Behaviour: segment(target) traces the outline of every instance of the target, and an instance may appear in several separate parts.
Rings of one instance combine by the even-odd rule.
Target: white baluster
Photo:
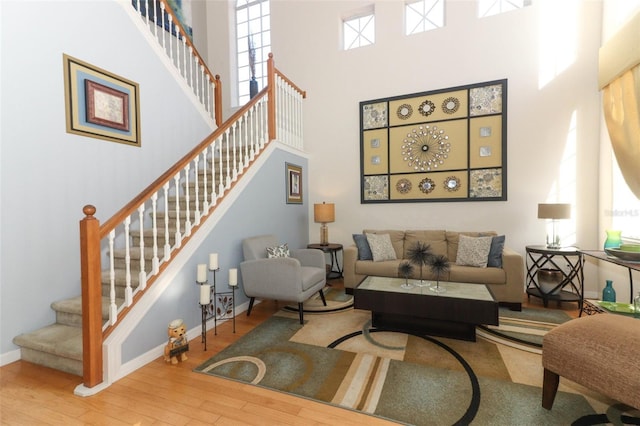
[[[254,160],[256,153],[256,147],[258,142],[257,137],[255,130],[256,125],[257,121],[256,108],[257,104],[252,107],[250,114],[250,125],[249,134],[247,135],[248,143],[247,149],[248,155],[245,161],[248,165],[249,161]]]
[[[114,252],[115,228],[109,234],[109,242],[110,280],[109,284],[110,288],[109,293],[109,324],[114,325],[117,321],[117,310],[115,290],[115,276],[114,261],[115,257]]]
[[[163,262],[166,262],[170,260],[171,256],[170,236],[169,231],[169,219],[168,215],[169,209],[169,181],[163,185],[164,203],[165,220],[164,221],[164,233],[165,237],[164,252]]]
[[[185,78],[186,81],[188,81],[187,76],[187,51],[186,38],[188,37],[184,36],[186,37],[182,37],[182,62],[180,65],[180,71],[181,75]]]
[[[203,83],[205,79],[205,68],[203,64],[200,64],[200,73],[201,71],[200,78],[200,84],[198,84],[198,98],[202,104],[203,101],[203,94],[202,90],[204,83]]]
[[[189,69],[188,76],[191,78],[187,78],[189,85],[192,89],[192,91],[194,87],[193,80],[194,82],[193,71],[193,64],[194,58],[193,49],[190,45],[189,48]]]
[[[228,131],[220,136],[220,142],[218,146],[218,154],[219,152],[218,161],[219,179],[219,183],[218,196],[222,198],[225,188],[223,174],[223,154],[224,134],[228,135]]]
[[[192,226],[190,208],[190,197],[189,184],[190,162],[185,167],[184,171],[185,173],[185,202],[186,206],[185,213],[186,211],[185,232],[185,236],[191,236],[191,230]]]
[[[211,157],[211,205],[214,206],[217,204],[217,198],[215,184],[215,175],[216,171],[215,166],[215,148],[217,139],[210,145]]]
[[[159,267],[158,248],[157,215],[157,203],[158,195],[155,191],[151,197],[152,211],[152,232],[153,244],[152,251],[153,249],[152,268],[152,274],[155,275],[159,273]],[[144,230],[140,231],[144,233]]]
[[[166,35],[164,32],[164,28],[166,28],[165,23],[165,7],[164,3],[160,2],[161,12],[161,25],[162,45],[166,53]]]
[[[156,1],[152,0],[148,0],[153,4],[153,20],[152,24],[154,28],[154,34],[157,41],[158,38],[158,34],[157,15],[157,10]],[[150,2],[146,3],[149,4],[149,3]]]
[[[173,38],[172,33],[173,35],[173,18],[171,14],[169,14],[168,17],[168,26],[169,30],[168,34],[169,40],[169,59],[170,57],[172,63],[174,63],[173,50],[172,48],[173,44],[172,40]]]
[[[131,259],[130,236],[130,231],[131,217],[128,215],[124,222],[125,236],[125,303],[126,307],[131,306],[133,300],[132,295],[131,270]]]
[[[230,164],[229,151],[230,153],[230,129],[227,129],[225,133],[226,135],[226,182],[225,189],[229,189],[231,185]]]
[[[178,173],[174,176],[174,180],[175,186],[174,184],[175,198],[175,212],[176,216],[175,225],[176,229],[175,234],[175,247],[180,249],[181,245],[182,236],[181,232],[180,211],[180,189],[179,187],[180,173]],[[169,220],[168,211],[167,212],[167,221]]]
[[[144,242],[144,238],[140,238],[140,264],[139,281],[138,290],[144,290],[146,287],[145,257]],[[139,206],[138,210],[139,216],[139,230],[142,232],[144,229],[144,203]]]
[[[237,169],[237,154],[236,145],[240,142],[240,138],[238,135],[238,127],[237,122],[232,124],[233,132],[234,138],[233,136],[233,141],[231,149],[232,149],[232,155],[233,159],[232,164],[233,164],[232,175],[232,181],[236,181],[238,176]]]
[[[207,159],[207,155],[208,147],[206,147],[200,155],[202,155],[203,169],[203,214],[207,214],[209,210],[208,195],[208,180]]]
[[[199,168],[198,166],[199,162],[199,158],[197,155],[194,159],[194,192],[195,210],[194,225],[196,226],[200,224],[200,216],[201,212],[200,209],[199,186]]]

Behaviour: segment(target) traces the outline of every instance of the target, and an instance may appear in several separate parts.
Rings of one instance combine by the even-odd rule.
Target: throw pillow
[[[267,254],[268,258],[288,257],[291,255],[290,254],[287,242],[283,244],[278,246],[272,247],[267,247]]]
[[[492,239],[489,253],[488,258],[487,267],[493,267],[502,268],[502,255],[504,247],[505,241],[505,235],[491,237]]]
[[[456,261],[456,264],[465,266],[486,267],[491,245],[492,237],[471,237],[464,235],[460,235]]]
[[[358,260],[373,260],[373,256],[367,238],[364,234],[353,234],[353,238],[358,250]]]
[[[370,234],[365,234],[372,253],[373,261],[397,260],[397,258],[391,242],[390,235],[388,234]]]

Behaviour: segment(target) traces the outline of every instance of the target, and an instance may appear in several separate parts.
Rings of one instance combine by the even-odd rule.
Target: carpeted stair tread
[[[58,324],[53,324],[31,332],[22,334],[13,339],[14,343],[18,346],[67,358],[82,361],[82,328]]]
[[[57,301],[52,303],[51,307],[54,311],[64,313],[78,315],[82,315],[82,296],[78,296],[73,298]],[[102,316],[103,320],[107,320],[109,311],[109,298],[102,296]],[[120,299],[116,299],[116,304],[119,305],[124,301]]]
[[[126,286],[126,269],[114,268],[115,286]],[[134,289],[138,286],[139,280],[139,269],[137,270],[132,269],[130,272],[131,276],[131,285]],[[106,285],[110,284],[110,270],[103,270],[101,273],[101,280],[102,284]],[[145,267],[145,271],[149,269],[148,267]]]

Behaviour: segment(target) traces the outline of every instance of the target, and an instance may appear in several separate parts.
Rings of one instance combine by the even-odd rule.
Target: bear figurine
[[[186,333],[186,328],[182,319],[177,319],[170,322],[168,326],[168,332],[169,340],[164,350],[164,358],[166,362],[170,362],[174,365],[178,363],[178,360],[185,361],[188,359],[186,353],[189,349]]]

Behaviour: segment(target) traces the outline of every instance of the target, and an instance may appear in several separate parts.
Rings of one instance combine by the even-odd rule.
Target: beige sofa
[[[403,259],[407,259],[407,252],[418,240],[430,245],[433,254],[447,256],[451,267],[449,272],[439,278],[443,281],[450,281],[487,284],[498,302],[515,310],[520,310],[524,294],[524,263],[521,255],[505,246],[502,252],[502,268],[494,267],[477,267],[456,265],[456,259],[460,234],[474,237],[481,236],[496,236],[496,232],[460,232],[441,230],[364,230],[362,233],[389,234],[392,245],[398,260],[375,261],[371,260],[358,260],[358,249],[356,245],[347,246],[344,250],[343,257],[344,263],[343,267],[345,289],[349,294],[367,275],[391,277],[399,277],[398,268]],[[436,278],[427,266],[423,266],[423,279],[432,280]],[[411,278],[419,278],[420,270],[415,267]]]

